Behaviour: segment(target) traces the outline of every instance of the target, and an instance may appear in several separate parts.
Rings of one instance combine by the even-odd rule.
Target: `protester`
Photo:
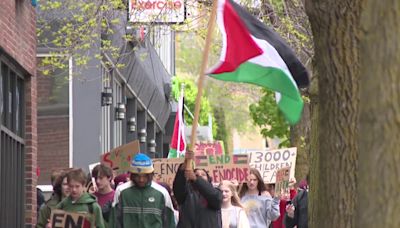
[[[206,171],[202,169],[186,170],[186,162],[179,166],[173,184],[173,191],[176,199],[179,205],[179,219],[178,228],[218,228],[222,227],[221,214],[222,194],[220,190],[213,187],[211,179]]]
[[[248,219],[245,211],[241,203],[236,188],[238,186],[230,181],[225,180],[220,183],[219,188],[222,192],[223,197],[222,202],[221,215],[222,213],[222,228],[248,228],[250,227]]]
[[[148,228],[169,228],[176,227],[171,199],[166,189],[153,181],[154,169],[151,159],[146,154],[139,153],[133,158],[131,166],[131,174],[130,181],[119,186],[117,188],[114,198],[112,216],[110,216],[110,226],[120,228],[129,228],[133,227]]]
[[[108,223],[113,200],[114,198],[115,191],[114,190],[111,186],[111,181],[113,177],[113,174],[112,169],[102,164],[98,164],[100,165],[95,166],[92,171],[92,179],[93,177],[96,183],[96,187],[97,191],[92,194],[97,197],[97,201],[101,208],[104,221]]]
[[[251,228],[269,227],[270,223],[278,218],[280,214],[279,211],[279,198],[272,198],[270,194],[266,190],[262,177],[257,169],[251,168],[247,183],[243,185],[240,191],[241,202],[246,208],[249,221]]]
[[[120,185],[125,183],[129,181],[129,174],[123,173],[125,174],[120,174],[115,177],[114,180],[114,189],[115,189]]]
[[[297,226],[297,228],[308,228],[308,176],[307,174],[306,180],[302,180],[299,185],[299,190],[297,194],[294,198],[292,202],[293,203],[286,206],[286,211],[285,215],[284,222],[286,228],[292,228]]]
[[[53,192],[50,198],[45,204],[46,205],[42,206],[39,212],[38,222],[37,223],[36,228],[44,228],[48,222],[50,218],[51,212],[51,210],[55,208],[57,204],[61,202],[63,199],[69,195],[69,189],[66,174],[67,176],[67,171],[57,170],[52,172],[51,177],[51,183],[53,187]]]
[[[74,169],[67,174],[67,178],[68,184],[70,191],[70,195],[59,203],[55,208],[69,212],[83,213],[87,214],[87,220],[91,224],[91,228],[105,228],[104,223],[102,215],[100,206],[96,201],[96,197],[89,193],[85,192],[85,186],[87,177],[82,169]]]
[[[269,227],[276,228],[285,228],[284,222],[284,218],[286,211],[286,206],[291,203],[291,200],[295,197],[296,193],[296,189],[295,191],[294,186],[296,183],[295,178],[293,179],[291,179],[289,183],[289,193],[286,193],[282,194],[281,193],[279,206],[280,210],[280,215],[278,219],[272,222],[271,226]],[[275,184],[270,184],[270,189],[269,191],[272,197],[273,196],[275,195]]]
[[[175,221],[176,225],[178,223],[179,219],[178,203],[177,202],[174,195],[172,190],[168,184],[164,182],[158,182],[158,184],[159,184],[165,188],[169,194],[170,195],[173,206]]]

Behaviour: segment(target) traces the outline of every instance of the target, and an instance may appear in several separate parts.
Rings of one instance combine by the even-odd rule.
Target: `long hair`
[[[66,169],[64,170],[60,170],[56,172],[59,174],[54,174],[54,178],[53,175],[52,173],[53,185],[53,191],[58,197],[62,198],[62,188],[63,180],[66,178],[69,171],[70,170]]]
[[[237,188],[231,181],[224,180],[219,184],[219,188],[221,188],[223,186],[227,186],[230,190],[232,194],[231,199],[231,204],[238,207],[243,208],[244,208],[240,201],[240,199],[238,195]]]
[[[256,178],[258,181],[257,188],[258,192],[258,196],[259,195],[265,191],[266,191],[266,186],[265,188],[264,182],[259,171],[257,169],[253,168],[250,169],[250,174],[253,174]],[[248,189],[248,187],[246,183],[244,183],[241,187],[239,193],[240,198],[241,198],[247,193]]]

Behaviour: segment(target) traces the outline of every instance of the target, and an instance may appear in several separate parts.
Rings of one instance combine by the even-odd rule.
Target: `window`
[[[3,61],[1,64],[1,78],[0,82],[2,95],[1,102],[1,121],[2,125],[15,134],[20,137],[23,137],[24,131],[24,124],[22,123],[24,110],[23,100],[24,96],[24,87],[23,78],[20,73],[15,73],[17,72]]]
[[[0,112],[1,116],[0,127],[0,186],[7,186],[0,191],[0,204],[8,208],[12,208],[12,210],[0,210],[0,227],[24,227],[25,210],[25,185],[24,181],[25,175],[25,166],[24,162],[25,152],[24,130],[25,126],[24,109],[25,105],[24,96],[24,78],[22,73],[22,69],[13,65],[7,57],[3,57],[0,52]]]

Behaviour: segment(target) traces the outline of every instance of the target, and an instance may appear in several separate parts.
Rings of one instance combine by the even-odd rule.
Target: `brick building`
[[[36,73],[36,39],[35,8],[31,5],[31,1],[19,0],[0,0],[0,7],[0,112],[1,116],[0,141],[0,206],[0,227],[30,227],[36,223],[36,190],[37,176],[36,169],[37,151],[36,112],[37,108]]]

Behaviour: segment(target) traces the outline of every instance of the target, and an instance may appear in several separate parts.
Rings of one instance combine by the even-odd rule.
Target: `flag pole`
[[[187,170],[193,169],[193,160],[194,154],[193,150],[196,142],[196,132],[198,124],[200,108],[201,100],[202,95],[203,91],[204,78],[208,60],[208,55],[210,47],[212,35],[212,32],[214,28],[216,17],[217,12],[218,0],[213,0],[211,13],[210,18],[208,25],[207,33],[203,55],[198,82],[198,92],[196,98],[194,118],[193,120],[192,127],[189,150],[185,154],[185,164]]]

